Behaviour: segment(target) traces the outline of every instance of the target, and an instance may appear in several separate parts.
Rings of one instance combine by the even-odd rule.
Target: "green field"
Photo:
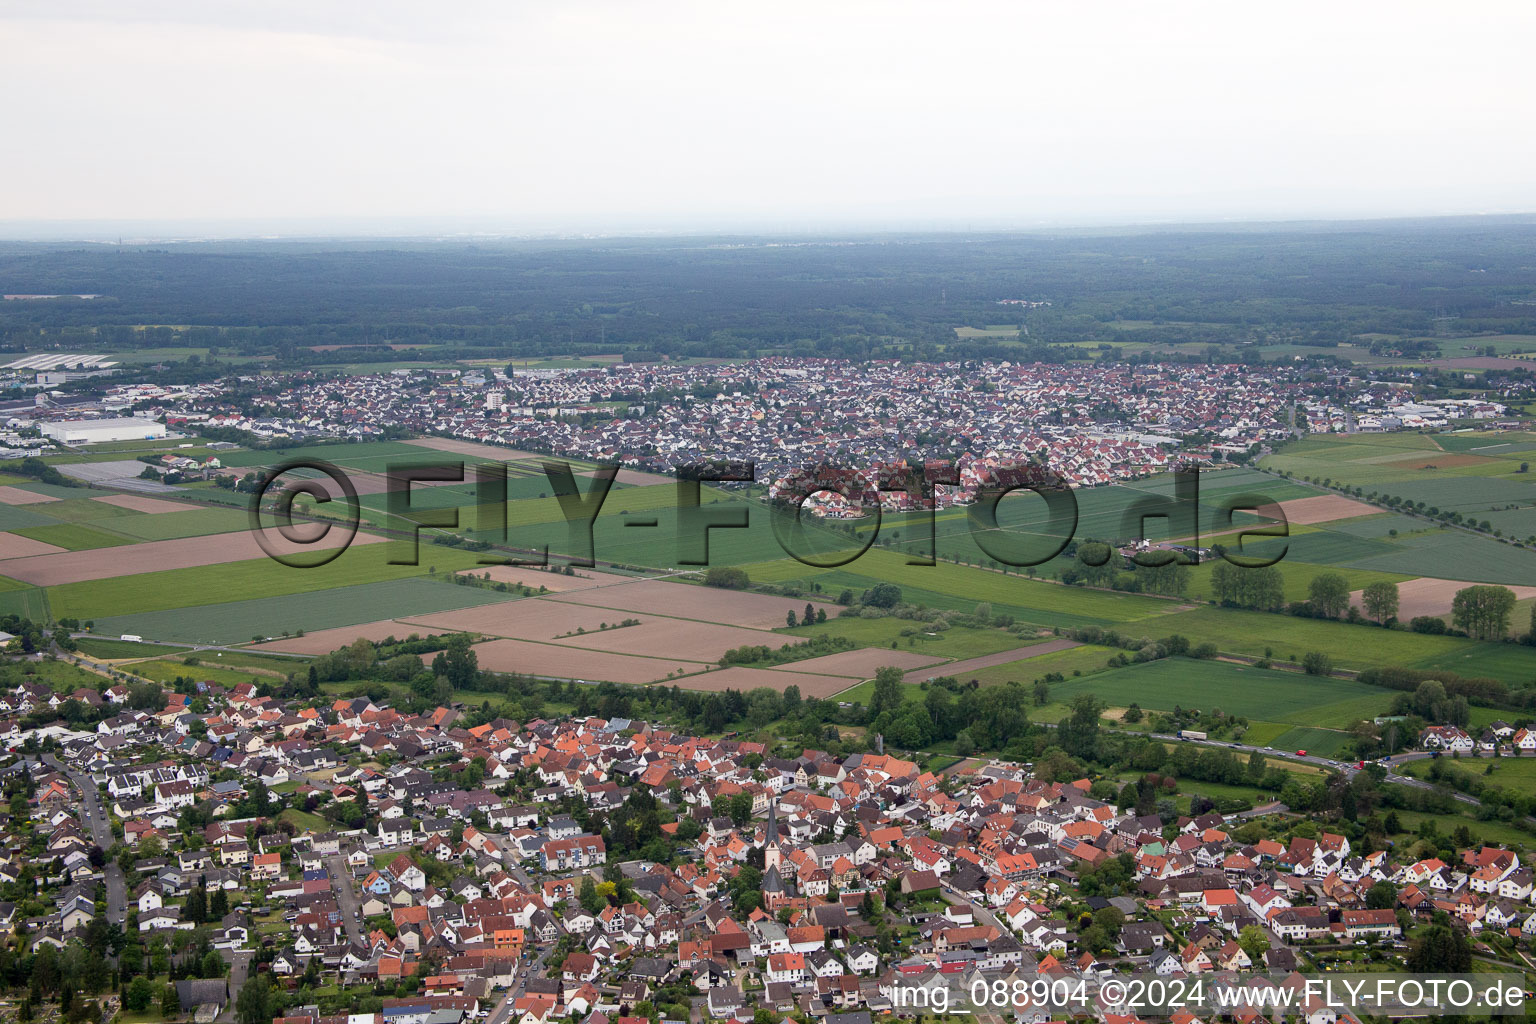
[[[0,590],[0,615],[13,614],[39,622],[50,621],[49,604],[46,592],[42,588],[26,587],[22,589],[10,589]]]
[[[1310,756],[1334,757],[1351,738],[1347,732],[1314,727],[1297,726],[1289,729],[1275,737],[1269,744],[1281,751],[1295,751],[1306,750]]]
[[[979,629],[957,626],[935,633],[924,631],[922,623],[893,617],[870,619],[853,616],[837,616],[817,625],[776,630],[787,638],[826,635],[844,636],[863,647],[889,648],[894,641],[900,650],[959,660],[1005,651],[1039,642],[1039,637],[1018,635],[998,629]],[[912,636],[901,636],[902,630],[916,630]]]
[[[183,678],[214,682],[230,686],[273,678],[267,673],[252,673],[221,667],[216,652],[206,652],[200,656],[200,665],[188,665],[173,659],[155,660],[135,663],[126,670],[159,683],[170,683],[177,678]],[[303,664],[296,661],[288,670],[293,672]]]
[[[75,523],[90,522],[143,514],[88,497],[73,497],[51,502],[43,506],[48,516],[56,520]]]
[[[1344,565],[1366,570],[1517,585],[1536,578],[1536,552],[1503,544],[1496,536],[1437,525],[1431,518],[1435,512],[1458,512],[1466,521],[1489,523],[1489,530],[1520,539],[1536,536],[1536,474],[1521,471],[1536,449],[1533,435],[1521,432],[1469,433],[1313,435],[1291,443],[1262,461],[1266,469],[1324,481],[1334,487],[1360,488],[1365,497],[1391,497],[1422,505],[1426,516],[1385,515],[1376,520],[1356,520],[1325,524],[1321,531],[1327,539],[1298,542],[1291,554],[1303,561]]]
[[[226,467],[233,468],[256,466],[269,466],[296,459],[313,459],[322,460],[344,467],[379,459],[393,458],[400,461],[428,462],[434,453],[420,446],[391,441],[341,443],[255,450],[237,450],[220,454],[220,460]],[[442,453],[446,460],[448,453]]]
[[[1213,642],[1221,652],[1263,657],[1267,647],[1275,660],[1292,661],[1315,649],[1331,655],[1337,668],[1360,669],[1383,665],[1413,666],[1480,646],[1476,642],[1459,638],[1412,633],[1406,631],[1211,606],[1206,606],[1157,620],[1154,637],[1178,632],[1196,643]],[[1520,651],[1511,647],[1511,656],[1536,667],[1536,647]]]
[[[1020,660],[966,672],[961,682],[977,679],[982,685],[994,685],[1010,681],[1028,684],[1050,673],[1059,673],[1065,676],[1073,676],[1075,672],[1086,676],[1092,673],[1106,671],[1109,659],[1120,652],[1112,648],[1085,644],[1072,648],[1033,656]]]
[[[1404,575],[1328,565],[1313,564],[1294,559],[1289,555],[1275,566],[1281,574],[1284,582],[1284,597],[1287,602],[1299,602],[1307,600],[1311,581],[1319,575],[1326,573],[1338,574],[1346,579],[1349,590],[1354,591],[1379,581],[1400,583],[1414,577]],[[1197,600],[1211,597],[1210,575],[1219,561],[1212,559],[1190,568],[1188,593]]]
[[[183,512],[169,512],[137,515],[115,519],[109,524],[111,530],[139,540],[152,541],[188,538],[242,530],[248,527],[248,515],[244,512],[232,509],[212,508],[204,509],[191,508]]]
[[[98,619],[140,613],[299,594],[426,575],[430,566],[447,572],[477,566],[478,555],[460,549],[423,545],[419,565],[390,565],[393,543],[353,546],[327,565],[309,569],[291,568],[265,558],[232,563],[146,573],[70,584],[50,588],[50,600],[56,616]]]
[[[97,631],[107,635],[129,634],[187,643],[247,643],[254,635],[275,636],[303,629],[310,632],[400,616],[419,615],[510,600],[510,595],[421,577],[411,577],[367,584],[261,598],[126,614],[97,620]]]
[[[23,528],[11,531],[15,534],[72,551],[110,547],[134,543],[132,539],[110,532],[77,523],[62,523],[57,525]]]
[[[37,510],[52,503],[28,505],[12,505],[0,503],[0,531],[8,531],[16,529],[50,525],[59,521]]]
[[[78,638],[77,645],[80,653],[88,657],[109,660],[133,658],[146,658],[177,653],[180,648],[103,638]]]
[[[1330,711],[1330,707],[1357,698],[1374,698],[1383,709],[1391,702],[1392,692],[1344,679],[1317,677],[1218,661],[1205,661],[1182,658],[1167,658],[1051,684],[1051,697],[1068,700],[1081,693],[1092,693],[1111,706],[1124,707],[1136,702],[1144,709],[1171,711],[1176,706],[1210,711],[1217,708],[1228,714],[1256,720],[1277,721],[1300,717],[1308,722],[1328,721],[1348,724]]]

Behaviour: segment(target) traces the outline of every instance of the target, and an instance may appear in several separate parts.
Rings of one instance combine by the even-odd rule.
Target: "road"
[[[1008,935],[1012,934],[1009,928],[989,909],[977,903],[964,894],[954,889],[948,881],[941,876],[940,880],[942,897],[950,904],[968,906],[971,910],[974,918],[978,921],[996,928],[1001,934]]]
[[[344,927],[350,940],[366,946],[366,934],[360,913],[361,903],[350,871],[340,855],[334,855],[324,860],[330,876],[333,890],[336,894],[342,914]]]
[[[528,979],[542,973],[546,959],[554,947],[544,947],[536,958],[518,971],[513,984],[503,996],[488,1018],[487,1024],[505,1024],[516,1000],[524,993]]]
[[[237,1002],[241,989],[247,978],[254,953],[249,950],[223,951],[230,964],[230,971],[227,982],[228,994],[228,1002],[224,1010],[216,1019],[221,1022],[233,1022],[236,1018]]]
[[[112,847],[114,840],[108,815],[101,805],[96,783],[86,775],[71,770],[51,754],[44,754],[41,760],[51,767],[66,774],[82,794],[82,811],[95,843],[104,852]],[[115,861],[108,860],[104,868],[108,900],[108,918],[111,923],[122,924],[126,919],[126,886],[122,871]]]
[[[189,643],[180,641],[153,639],[147,638],[140,642],[147,646],[160,646],[177,648],[187,653],[198,653],[207,651],[241,653],[252,653],[249,645],[202,643]],[[118,637],[92,632],[75,632],[70,635],[75,639],[118,640]],[[295,654],[263,649],[257,653],[280,658],[308,659],[311,655]],[[115,669],[121,670],[123,666],[94,661],[81,655],[76,655],[77,659],[84,663],[96,666],[107,671]],[[152,652],[144,655],[145,659],[152,659],[156,655]]]
[[[1184,740],[1177,735],[1151,734],[1152,738],[1175,742],[1189,742],[1202,746],[1231,749],[1238,752],[1259,753],[1284,760],[1310,764],[1340,772],[1350,778],[1361,770],[1352,762],[1339,762],[1315,755],[1300,755],[1296,752],[1229,742],[1214,741]],[[1384,782],[1425,790],[1439,789],[1434,783],[1408,775],[1397,774],[1388,767],[1383,778]],[[1428,752],[1409,752],[1386,759],[1393,765],[1432,757]],[[1480,800],[1465,793],[1447,790],[1453,799],[1469,806],[1481,806]],[[1529,823],[1536,824],[1536,815],[1525,819]]]

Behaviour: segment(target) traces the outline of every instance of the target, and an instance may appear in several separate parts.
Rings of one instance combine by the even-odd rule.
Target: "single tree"
[[[1389,581],[1378,581],[1367,586],[1363,589],[1361,601],[1366,614],[1381,624],[1397,616],[1399,608],[1399,592],[1397,584]]]

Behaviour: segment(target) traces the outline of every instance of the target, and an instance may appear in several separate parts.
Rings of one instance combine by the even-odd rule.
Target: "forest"
[[[1160,342],[1244,346],[1246,358],[1262,358],[1266,345],[1329,347],[1364,334],[1413,339],[1454,317],[1456,333],[1536,334],[1530,260],[1536,221],[1511,217],[1037,234],[926,235],[796,239],[734,238],[569,240],[234,241],[135,246],[0,243],[0,290],[8,294],[92,294],[100,298],[0,301],[0,345],[9,350],[211,349],[230,358],[274,356],[286,367],[335,362],[339,356],[310,347],[344,345],[349,363],[419,360],[426,345],[434,358],[520,358],[622,354],[631,359],[747,357],[774,354],[862,357],[1058,360],[1083,356],[1072,344]],[[1025,329],[958,338],[960,326]]]

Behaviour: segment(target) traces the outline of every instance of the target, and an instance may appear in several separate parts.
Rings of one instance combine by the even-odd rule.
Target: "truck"
[[[119,640],[126,642],[140,643],[143,639],[141,635],[133,634],[122,634]]]
[[[1182,740],[1207,740],[1207,733],[1203,731],[1181,729],[1178,733],[1178,737]]]

